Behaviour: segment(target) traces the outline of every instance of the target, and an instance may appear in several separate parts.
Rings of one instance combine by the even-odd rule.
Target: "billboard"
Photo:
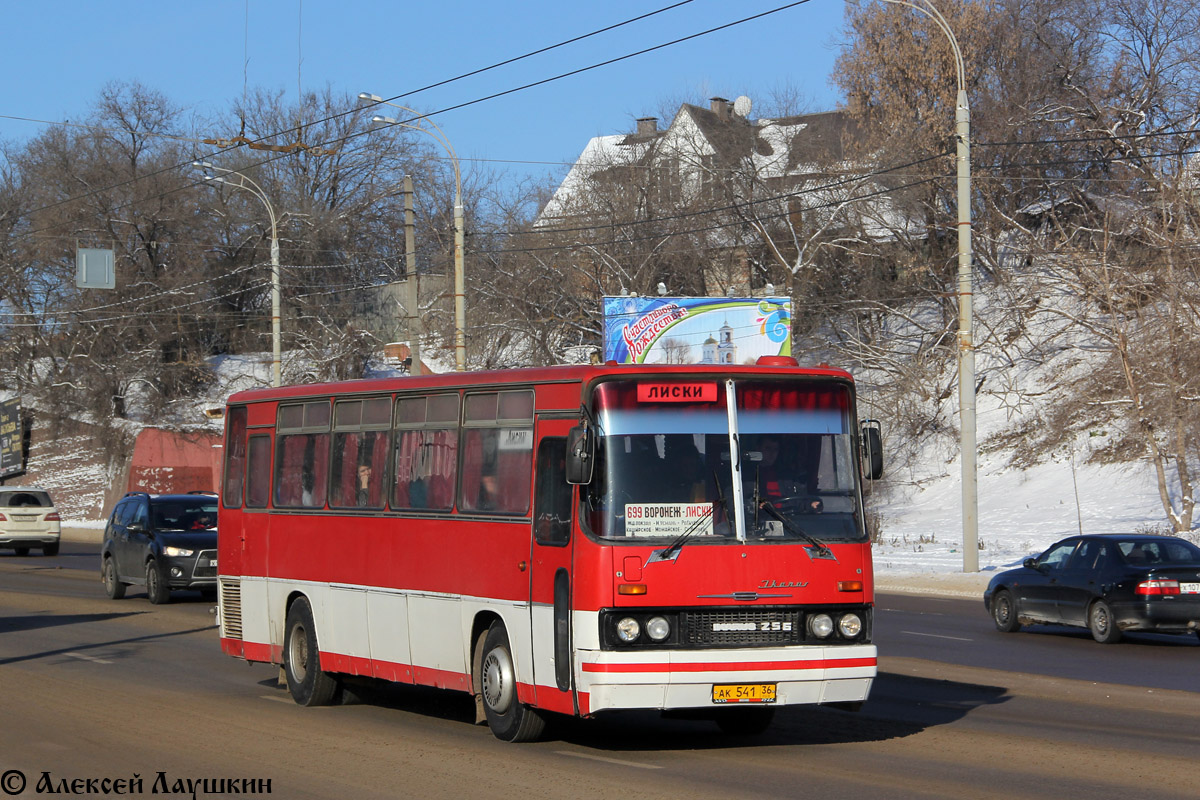
[[[621,363],[700,364],[747,364],[764,355],[791,355],[791,313],[790,298],[727,298],[605,297],[603,301],[604,325],[604,360]]]
[[[14,398],[8,400],[0,401],[0,478],[23,473],[22,441],[23,433],[20,418],[20,404],[19,399]]]

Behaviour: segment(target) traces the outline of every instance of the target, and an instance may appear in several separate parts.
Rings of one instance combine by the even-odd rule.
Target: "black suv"
[[[143,492],[129,492],[117,503],[106,526],[101,554],[101,576],[107,595],[113,599],[123,598],[127,584],[144,585],[151,604],[169,603],[171,589],[197,589],[208,594],[215,593],[217,580],[217,495],[206,492],[153,495]]]

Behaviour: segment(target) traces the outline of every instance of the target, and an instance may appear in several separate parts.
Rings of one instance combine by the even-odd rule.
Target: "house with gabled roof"
[[[584,225],[590,217],[615,217],[613,205],[620,205],[629,221],[720,214],[731,222],[728,230],[708,224],[704,232],[709,252],[722,252],[722,263],[727,266],[734,251],[736,268],[720,280],[707,282],[738,293],[751,293],[770,280],[769,271],[755,264],[755,254],[735,229],[747,225],[746,217],[776,218],[803,213],[824,213],[819,209],[836,207],[838,197],[837,176],[855,173],[845,148],[855,129],[845,113],[834,111],[774,118],[750,119],[750,100],[742,96],[733,102],[714,96],[707,108],[683,103],[666,129],[659,129],[657,118],[640,118],[632,133],[594,137],[587,145],[534,223],[543,230]],[[805,208],[792,201],[791,195],[799,188],[807,191]],[[832,183],[836,186],[825,193],[821,184]],[[603,198],[604,208],[597,207],[597,198]]]

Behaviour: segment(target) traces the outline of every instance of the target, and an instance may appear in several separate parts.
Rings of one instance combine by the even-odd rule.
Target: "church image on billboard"
[[[790,318],[790,298],[717,298],[605,297],[604,302],[604,360],[626,363],[693,364],[752,364],[761,356],[791,355]]]

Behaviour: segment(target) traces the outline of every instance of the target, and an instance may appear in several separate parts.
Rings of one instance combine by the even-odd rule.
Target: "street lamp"
[[[957,39],[947,21],[930,0],[882,0],[888,3],[907,7],[929,17],[949,39],[955,59],[957,83],[956,120],[958,243],[959,353],[960,444],[962,465],[963,572],[978,572],[978,545],[976,439],[975,355],[972,337],[973,311],[970,192],[970,115],[965,82],[965,64]]]
[[[460,164],[456,152],[439,126],[426,116],[410,108],[383,100],[380,96],[364,92],[357,95],[360,101],[391,106],[416,116],[410,121],[401,121],[391,117],[373,116],[372,123],[405,127],[425,133],[436,139],[446,150],[452,163],[455,179],[454,222],[455,233],[454,244],[455,318],[455,371],[465,371],[465,294],[463,260],[464,256],[464,230]],[[422,120],[431,128],[411,123]]]
[[[279,249],[277,231],[277,219],[272,206],[263,188],[245,175],[234,170],[218,167],[210,163],[197,161],[192,166],[206,170],[213,170],[238,177],[241,181],[236,183],[211,174],[205,174],[205,180],[244,190],[256,196],[265,205],[271,224],[271,242],[270,246],[271,264],[272,330],[272,385],[276,387],[281,386],[281,339],[280,306],[281,302],[280,281]]]

